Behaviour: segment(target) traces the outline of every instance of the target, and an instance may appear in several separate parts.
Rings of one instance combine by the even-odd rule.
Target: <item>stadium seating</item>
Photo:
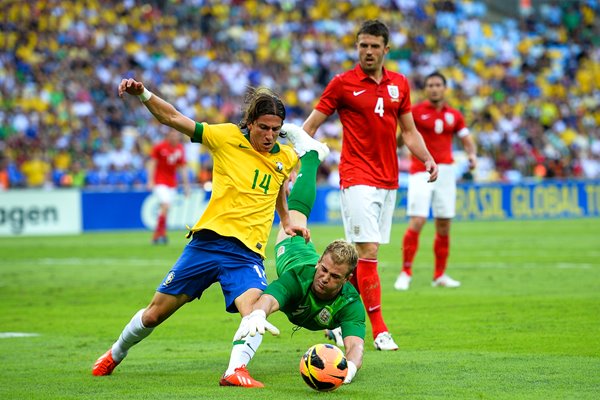
[[[161,128],[138,102],[116,97],[116,85],[122,77],[136,77],[193,119],[212,122],[238,121],[241,104],[246,85],[268,85],[282,95],[288,108],[290,122],[300,122],[308,115],[330,78],[355,64],[354,36],[358,24],[366,18],[380,18],[391,27],[390,51],[386,67],[407,74],[412,84],[413,103],[421,99],[422,77],[438,68],[449,77],[451,103],[463,111],[480,147],[481,165],[490,166],[471,177],[477,181],[558,178],[600,178],[600,34],[598,1],[552,2],[541,4],[528,16],[501,14],[498,9],[489,10],[486,1],[452,0],[392,0],[337,2],[333,0],[246,2],[193,1],[187,0],[168,2],[86,0],[81,2],[6,2],[0,5],[0,25],[7,44],[0,49],[0,94],[3,104],[0,114],[0,148],[10,161],[7,165],[11,188],[26,185],[19,168],[35,149],[40,149],[52,161],[60,149],[67,147],[71,160],[79,160],[87,173],[85,186],[115,185],[123,188],[146,183],[142,161],[127,172],[98,171],[92,160],[97,152],[114,150],[115,139],[122,139],[126,150],[148,159],[150,145],[161,138]],[[324,172],[337,170],[341,129],[335,120],[317,133],[334,149],[322,167]],[[203,180],[199,166],[206,165],[206,151],[200,150],[190,164],[196,167],[192,179]],[[58,187],[69,183],[62,176],[70,171],[55,166],[48,182]],[[109,147],[101,150],[100,142]]]

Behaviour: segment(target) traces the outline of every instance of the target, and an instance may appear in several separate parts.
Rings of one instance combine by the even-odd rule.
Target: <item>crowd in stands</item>
[[[422,99],[422,77],[437,69],[449,77],[449,102],[463,112],[479,146],[479,166],[473,175],[463,173],[460,152],[456,160],[460,176],[479,182],[518,181],[530,178],[600,178],[600,6],[596,0],[545,1],[534,15],[511,18],[491,14],[484,2],[464,0],[310,0],[237,1],[233,0],[38,0],[9,0],[0,2],[0,187],[144,187],[147,178],[144,167],[153,144],[161,138],[165,130],[135,98],[119,99],[116,88],[122,77],[134,77],[193,119],[215,123],[239,120],[241,100],[248,86],[266,85],[281,94],[288,109],[288,121],[301,123],[309,114],[327,82],[338,73],[356,64],[354,45],[356,29],[363,20],[377,18],[388,24],[392,33],[386,67],[405,74],[411,82],[413,103]],[[337,186],[337,166],[341,144],[341,126],[334,116],[317,133],[333,150],[320,171],[320,183]],[[200,184],[210,181],[211,159],[200,145],[190,143],[185,146],[194,181]],[[408,170],[408,153],[400,148],[401,170]]]

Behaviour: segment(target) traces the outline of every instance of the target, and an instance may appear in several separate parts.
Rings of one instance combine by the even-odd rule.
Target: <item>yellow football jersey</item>
[[[209,229],[223,236],[237,238],[251,250],[265,257],[265,250],[273,222],[276,201],[280,188],[298,162],[298,157],[292,147],[276,143],[271,153],[261,153],[254,150],[248,139],[236,125],[230,123],[218,124],[197,123],[192,142],[200,142],[209,149],[213,157],[213,177],[211,198],[203,214],[191,230],[194,232],[203,229]]]

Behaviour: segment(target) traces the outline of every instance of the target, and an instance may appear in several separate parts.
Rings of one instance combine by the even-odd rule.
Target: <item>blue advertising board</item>
[[[456,220],[493,220],[516,219],[565,218],[600,217],[600,181],[547,181],[512,184],[505,183],[483,184],[461,184],[457,186]],[[331,188],[318,190],[317,198],[310,222],[341,223],[341,213],[339,203],[339,190]],[[394,222],[406,222],[407,191],[405,187],[398,190],[396,209],[394,213]]]
[[[490,220],[600,217],[600,180],[590,181],[561,181],[560,180],[512,184],[499,183],[489,184],[462,184],[457,187],[456,220]],[[82,191],[82,222],[84,231],[119,229],[153,229],[159,205],[157,200],[148,191],[108,191],[104,192],[90,191]],[[178,195],[169,212],[168,226],[172,229],[185,229],[186,225],[192,226],[203,212],[211,194],[196,188],[188,199]],[[309,221],[313,223],[341,224],[341,215],[338,188],[322,187],[317,189],[317,196]],[[406,222],[406,188],[401,188],[398,192],[394,222]],[[276,216],[275,224],[279,222]]]

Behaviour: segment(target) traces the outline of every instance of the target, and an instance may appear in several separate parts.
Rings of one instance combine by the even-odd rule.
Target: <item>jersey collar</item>
[[[361,81],[367,79],[372,81],[372,80],[362,69],[359,63],[355,65],[355,71]],[[382,67],[382,79],[380,83],[381,84],[391,79],[388,73],[388,70],[384,67]]]
[[[428,100],[426,100],[422,103],[424,103],[428,109],[435,110],[437,111],[437,108]],[[442,106],[440,110],[441,111],[446,111],[448,107],[446,102],[443,102]]]

